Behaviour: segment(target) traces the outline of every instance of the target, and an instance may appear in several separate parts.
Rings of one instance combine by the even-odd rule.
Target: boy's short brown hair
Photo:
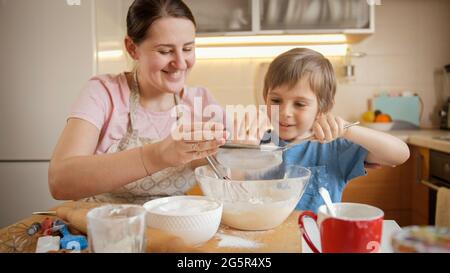
[[[286,85],[290,88],[294,87],[302,77],[308,77],[309,84],[312,90],[315,94],[318,100],[319,112],[324,113],[330,111],[334,103],[334,98],[336,91],[336,80],[333,68],[329,60],[319,53],[313,50],[305,48],[294,48],[278,56],[272,61],[266,74],[264,82],[263,95],[266,100],[269,91],[282,86]]]

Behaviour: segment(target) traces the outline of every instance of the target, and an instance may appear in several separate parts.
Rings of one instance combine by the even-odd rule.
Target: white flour
[[[221,205],[218,203],[213,201],[203,200],[187,199],[185,200],[182,199],[171,202],[168,202],[155,207],[151,209],[152,212],[161,214],[170,215],[190,215],[197,214],[203,212],[212,210],[216,209]]]
[[[107,241],[93,240],[94,245],[93,250],[98,253],[134,253],[141,252],[142,248],[142,245],[138,244],[143,240],[139,237],[135,236],[127,236],[122,239],[117,241]]]
[[[220,241],[218,244],[219,247],[244,248],[257,248],[263,246],[263,244],[249,240],[240,237],[218,233],[217,232],[216,236],[219,237]]]

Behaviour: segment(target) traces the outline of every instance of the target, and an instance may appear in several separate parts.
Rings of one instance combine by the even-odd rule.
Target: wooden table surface
[[[275,253],[279,252],[286,253],[301,253],[301,239],[300,231],[297,224],[298,211],[294,211],[283,224],[274,229],[265,231],[242,231],[234,229],[224,225],[220,226],[218,231],[212,239],[202,245],[196,246],[188,246],[180,239],[171,235],[155,229],[148,228],[146,233],[147,241],[146,252],[189,252],[212,253],[231,253],[244,252],[249,253],[253,252],[258,253]],[[10,226],[0,229],[0,252],[35,252],[38,237],[42,235],[37,235],[30,237],[26,234],[26,228],[35,222],[42,222],[47,216],[56,220],[56,216],[33,215]],[[75,202],[68,202],[50,210],[53,211],[62,206],[74,206]],[[71,231],[77,231],[72,228]]]

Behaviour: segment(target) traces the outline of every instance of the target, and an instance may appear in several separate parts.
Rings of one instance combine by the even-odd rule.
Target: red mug
[[[311,217],[316,223],[319,229],[322,252],[327,253],[361,253],[378,252],[380,247],[384,214],[382,210],[378,208],[369,205],[356,203],[333,203],[336,213],[335,217],[331,216],[325,205],[320,206],[317,215],[311,211],[305,211],[301,213],[298,219],[298,223],[304,239],[313,252],[317,253],[320,252],[316,246],[312,242],[305,228],[303,217]]]

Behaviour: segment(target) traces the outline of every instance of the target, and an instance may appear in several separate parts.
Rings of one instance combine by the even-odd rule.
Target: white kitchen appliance
[[[30,215],[34,211],[47,209],[59,203],[51,197],[48,187],[48,166],[54,147],[65,124],[70,107],[88,80],[94,73],[94,63],[93,0],[82,0],[79,5],[70,5],[64,0],[1,0],[0,5],[0,32],[2,36],[0,47],[1,70],[0,77],[0,186],[0,228],[13,223]]]

